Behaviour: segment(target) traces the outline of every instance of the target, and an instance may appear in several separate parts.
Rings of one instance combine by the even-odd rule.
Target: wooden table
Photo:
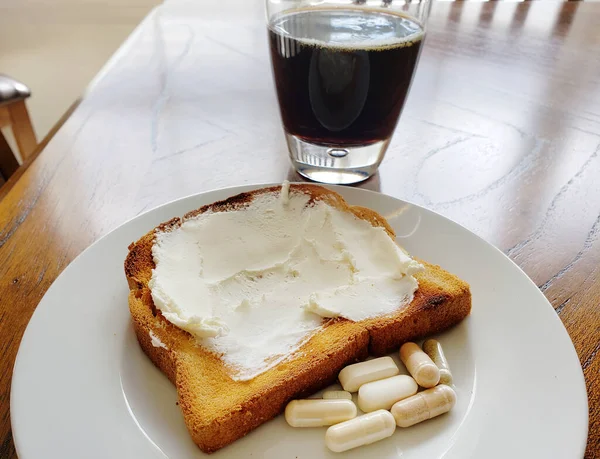
[[[590,426],[586,458],[600,458],[600,165],[600,4],[530,2],[526,3],[439,3],[434,6],[429,36],[406,109],[379,174],[360,186],[419,203],[459,222],[508,254],[539,286],[555,308],[575,344],[588,385]],[[300,180],[288,163],[271,77],[261,1],[230,0],[189,4],[170,3],[149,15],[96,79],[78,107],[68,117],[26,169],[14,175],[0,192],[0,351],[3,358],[0,379],[0,457],[14,457],[9,415],[9,397],[12,365],[27,322],[45,291],[72,259],[95,240],[141,212],[188,194],[238,184]]]

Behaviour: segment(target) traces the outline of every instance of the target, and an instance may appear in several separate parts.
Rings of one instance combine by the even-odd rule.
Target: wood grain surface
[[[600,458],[600,136],[600,3],[435,3],[429,33],[411,94],[392,144],[377,176],[360,185],[426,206],[462,224],[505,252],[533,279],[554,306],[574,342],[585,376],[589,394],[590,426],[586,458]],[[20,341],[28,321],[45,291],[72,259],[95,240],[141,212],[182,196],[225,186],[300,179],[289,167],[270,70],[261,0],[227,0],[222,2],[169,3],[147,18],[88,91],[82,101],[41,152],[0,190],[0,352],[3,357],[0,378],[0,458],[15,457],[10,427],[9,398],[12,368]]]

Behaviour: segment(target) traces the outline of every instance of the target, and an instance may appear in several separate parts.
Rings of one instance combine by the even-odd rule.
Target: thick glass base
[[[322,183],[335,184],[349,184],[356,183],[366,180],[376,172],[382,160],[388,145],[390,141],[381,141],[365,146],[356,146],[340,148],[313,144],[304,141],[293,135],[285,133],[291,160],[297,172],[308,179]]]

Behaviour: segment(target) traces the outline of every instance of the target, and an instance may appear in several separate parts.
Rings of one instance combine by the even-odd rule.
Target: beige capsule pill
[[[453,381],[452,374],[450,370],[449,365],[440,342],[434,339],[428,339],[423,344],[423,351],[429,356],[439,369],[440,375],[439,384],[452,385]]]
[[[430,388],[435,386],[438,384],[440,377],[440,373],[438,368],[428,355],[422,351],[418,345],[412,342],[406,342],[400,349],[400,358],[409,372],[418,384],[425,388]]]
[[[325,439],[326,446],[333,452],[341,452],[361,446],[370,444],[391,436],[394,432],[396,428],[396,424],[394,418],[389,411],[383,410],[380,410],[362,415],[351,420],[340,423],[328,428],[326,432]]]
[[[339,390],[330,390],[324,392],[322,398],[326,400],[333,399],[341,399],[352,400],[352,395],[350,392]]]
[[[356,417],[357,411],[355,404],[350,400],[344,400],[340,399],[334,400],[309,399],[303,400],[294,400],[288,403],[285,410],[285,418],[288,424],[293,427],[311,427],[330,426]]]
[[[392,406],[391,411],[396,423],[400,427],[409,427],[413,425],[440,415],[450,411],[456,402],[456,395],[453,389],[446,385],[440,385],[433,388],[426,390],[396,403]]]
[[[364,412],[370,412],[381,409],[388,410],[397,402],[415,394],[418,389],[418,385],[412,377],[405,375],[398,375],[389,378],[364,384],[359,388],[358,397],[358,407]]]
[[[392,358],[388,356],[374,359],[350,365],[341,370],[338,377],[344,390],[350,392],[356,392],[363,384],[397,375],[400,371]]]

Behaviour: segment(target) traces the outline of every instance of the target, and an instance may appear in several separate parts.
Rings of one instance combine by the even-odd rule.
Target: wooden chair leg
[[[0,106],[0,128],[2,128],[6,126],[10,126],[11,122],[11,118],[8,110],[6,106]]]
[[[37,141],[25,102],[26,101],[22,100],[8,104],[7,108],[11,118],[11,124],[13,133],[23,161],[33,153],[37,145]]]
[[[19,164],[12,151],[3,134],[0,131],[0,175],[6,180],[16,171],[19,166]]]

